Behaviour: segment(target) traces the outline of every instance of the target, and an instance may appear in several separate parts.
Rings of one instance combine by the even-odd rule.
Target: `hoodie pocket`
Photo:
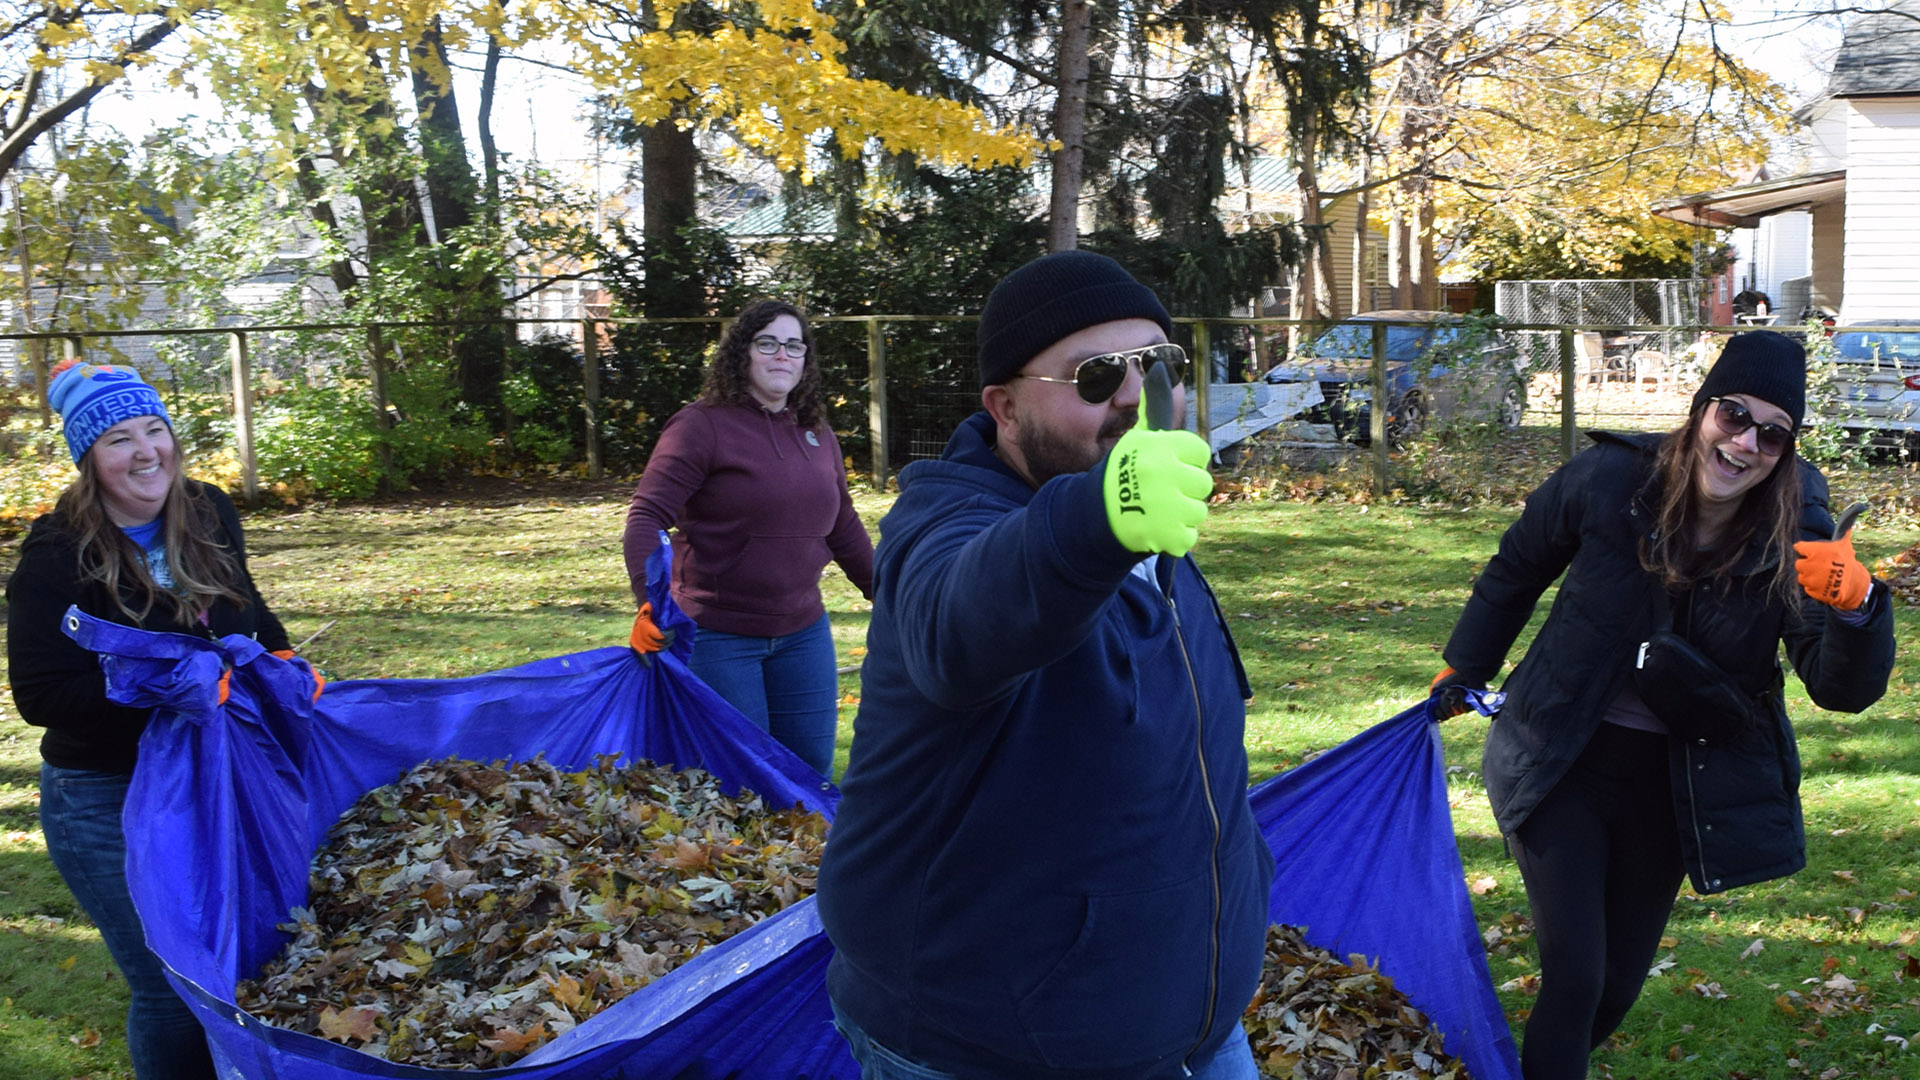
[[[784,615],[808,610],[817,595],[819,578],[831,555],[822,536],[771,536],[756,535],[747,540],[738,554],[714,579],[715,606],[770,615]]]
[[[1021,1020],[1042,1059],[1052,1068],[1119,1069],[1186,1052],[1199,1037],[1209,1003],[1214,931],[1212,883],[1206,874],[1176,884],[1141,892],[1089,896],[1078,938],[1039,985],[1018,1003]]]

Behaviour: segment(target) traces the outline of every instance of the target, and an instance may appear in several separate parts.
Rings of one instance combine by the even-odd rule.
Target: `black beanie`
[[[1155,321],[1171,337],[1172,321],[1156,295],[1109,257],[1071,249],[1035,259],[1002,278],[989,295],[977,328],[981,387],[1005,382],[1021,370],[1032,358],[1065,337],[1090,326],[1134,317]]]
[[[1734,335],[1730,338],[1693,399],[1692,406],[1695,414],[1709,398],[1735,394],[1748,395],[1776,406],[1788,413],[1796,431],[1801,426],[1806,404],[1806,360],[1804,347],[1793,339],[1776,331],[1753,331]]]

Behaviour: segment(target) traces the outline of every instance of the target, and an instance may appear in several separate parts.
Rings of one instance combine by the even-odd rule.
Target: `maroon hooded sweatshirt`
[[[745,636],[774,637],[802,630],[825,614],[818,581],[829,559],[837,563],[863,595],[871,597],[874,548],[852,505],[840,446],[827,424],[801,429],[791,408],[775,412],[737,404],[696,402],[681,409],[668,422],[646,466],[630,505],[623,541],[626,566],[636,599],[645,601],[645,562],[657,547],[659,530],[678,527],[672,587],[675,601],[700,627]]]

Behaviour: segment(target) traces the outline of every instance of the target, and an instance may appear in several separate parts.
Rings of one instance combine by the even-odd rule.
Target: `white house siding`
[[[1840,313],[1843,322],[1920,317],[1920,96],[1850,99],[1844,269],[1844,295]]]

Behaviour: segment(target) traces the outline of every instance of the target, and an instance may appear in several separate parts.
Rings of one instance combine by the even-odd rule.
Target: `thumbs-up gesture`
[[[1137,425],[1120,439],[1108,456],[1104,481],[1105,506],[1110,527],[1120,543],[1131,551],[1182,556],[1197,543],[1198,528],[1207,514],[1207,498],[1213,490],[1213,481],[1205,466],[1212,455],[1207,442],[1186,430],[1150,430],[1144,408]]]

